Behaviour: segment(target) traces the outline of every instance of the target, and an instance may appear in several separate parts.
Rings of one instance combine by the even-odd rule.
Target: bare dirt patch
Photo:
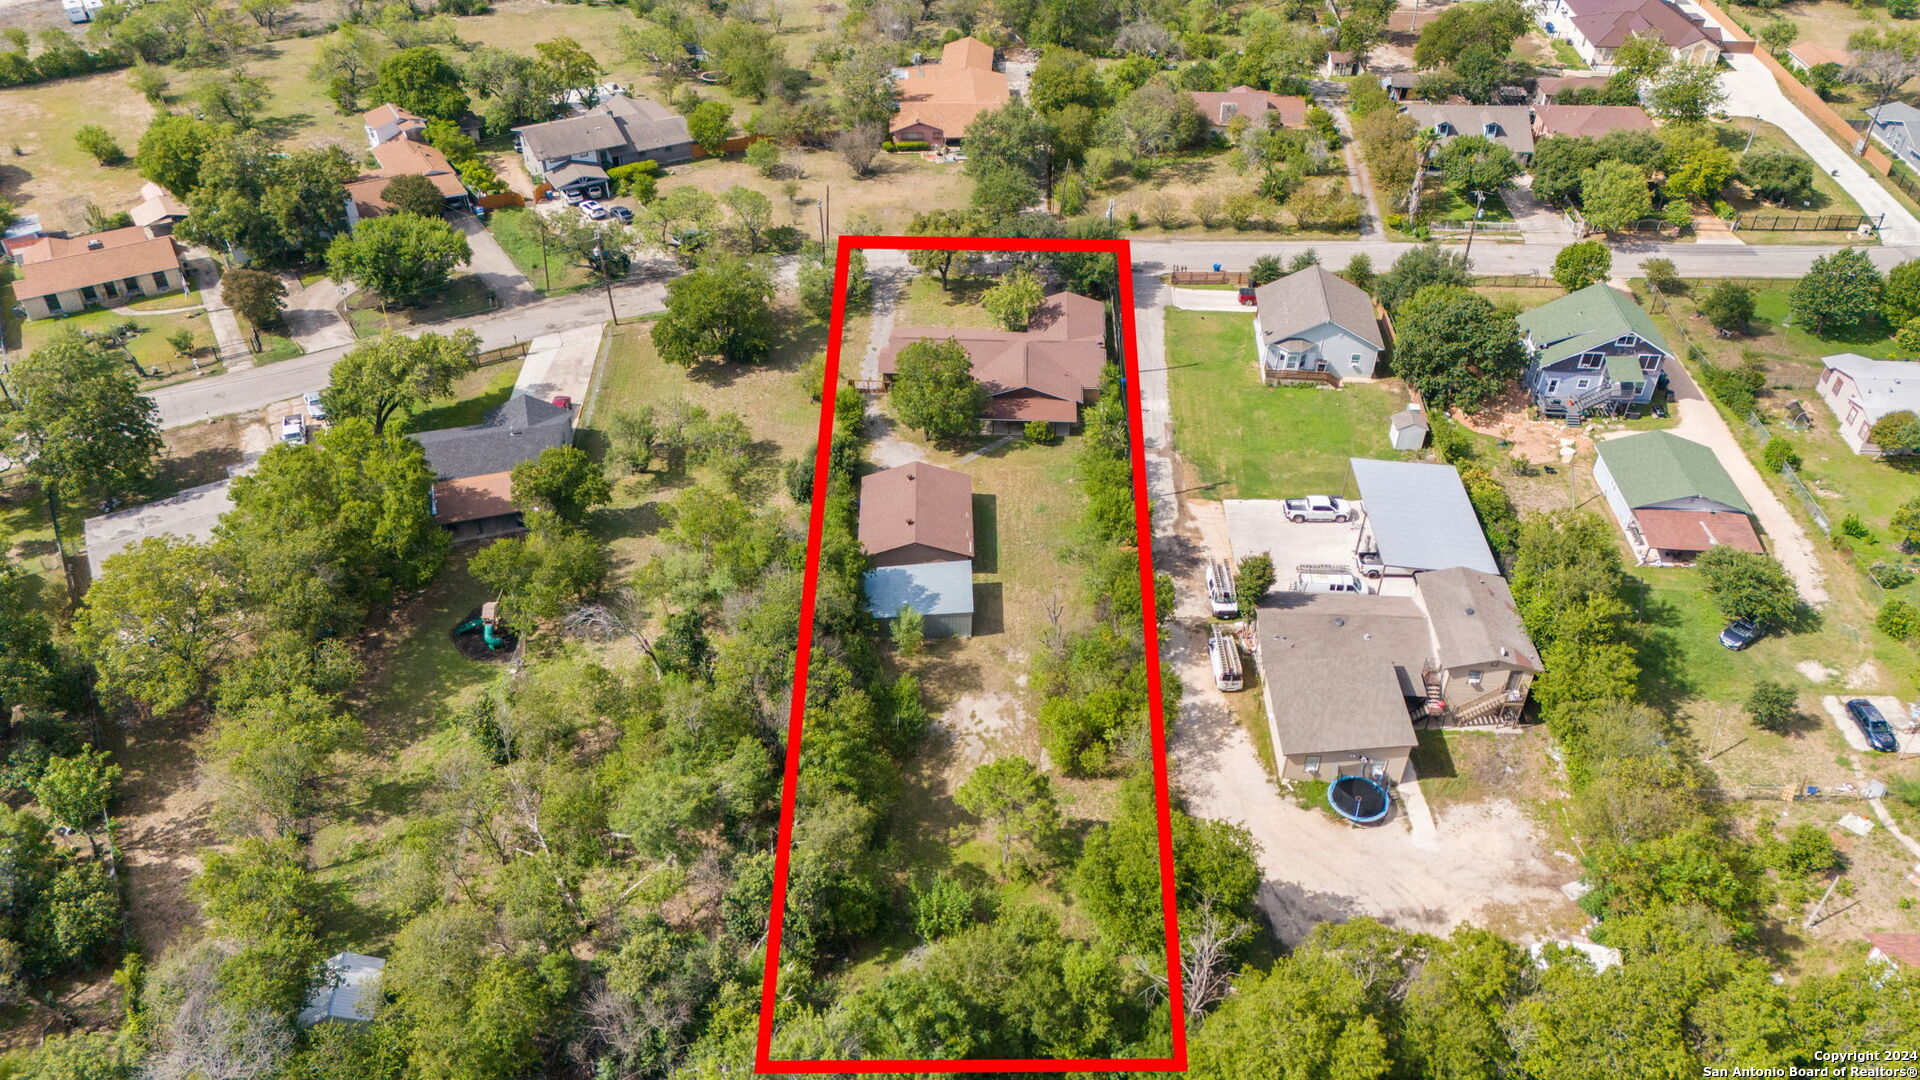
[[[137,731],[125,733],[122,745],[115,748],[115,760],[123,770],[116,825],[127,881],[129,921],[148,956],[156,956],[199,919],[199,906],[187,893],[188,884],[201,868],[200,851],[215,840],[210,815],[213,797],[202,785],[189,734]]]

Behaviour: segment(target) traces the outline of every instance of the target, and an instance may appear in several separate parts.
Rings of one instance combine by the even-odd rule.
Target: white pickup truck
[[[1352,506],[1343,498],[1323,495],[1312,495],[1307,497],[1283,500],[1285,517],[1292,522],[1348,522],[1353,515]]]

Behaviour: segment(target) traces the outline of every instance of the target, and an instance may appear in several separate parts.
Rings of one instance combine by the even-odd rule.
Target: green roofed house
[[[1660,566],[1689,565],[1699,553],[1720,543],[1757,554],[1764,550],[1754,524],[1751,508],[1710,448],[1667,432],[1658,430],[1598,442],[1595,478],[1642,564]]]
[[[1618,415],[1651,401],[1664,377],[1664,363],[1674,356],[1647,313],[1630,298],[1600,282],[1521,314],[1518,320],[1530,359],[1525,381],[1541,415],[1577,422],[1594,413]]]

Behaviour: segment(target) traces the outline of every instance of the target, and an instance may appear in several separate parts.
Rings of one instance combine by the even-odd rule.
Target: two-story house
[[[1651,401],[1665,375],[1664,364],[1674,356],[1644,309],[1602,281],[1521,314],[1518,320],[1529,360],[1524,380],[1541,415],[1576,421],[1595,413],[1618,415]]]
[[[570,117],[512,129],[527,171],[557,190],[598,198],[611,195],[612,189],[606,169],[650,159],[665,165],[686,163],[694,158],[694,145],[684,116],[663,105],[619,93],[590,109]]]
[[[1316,381],[1337,385],[1345,379],[1371,380],[1386,344],[1370,297],[1367,293],[1316,264],[1256,288],[1256,364],[1264,384],[1288,381]]]

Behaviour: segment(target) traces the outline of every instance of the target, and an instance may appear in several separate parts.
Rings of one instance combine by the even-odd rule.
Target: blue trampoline
[[[1362,824],[1371,824],[1382,820],[1388,813],[1391,803],[1389,792],[1382,784],[1363,776],[1350,775],[1340,777],[1328,786],[1327,800],[1334,811],[1351,821]]]

